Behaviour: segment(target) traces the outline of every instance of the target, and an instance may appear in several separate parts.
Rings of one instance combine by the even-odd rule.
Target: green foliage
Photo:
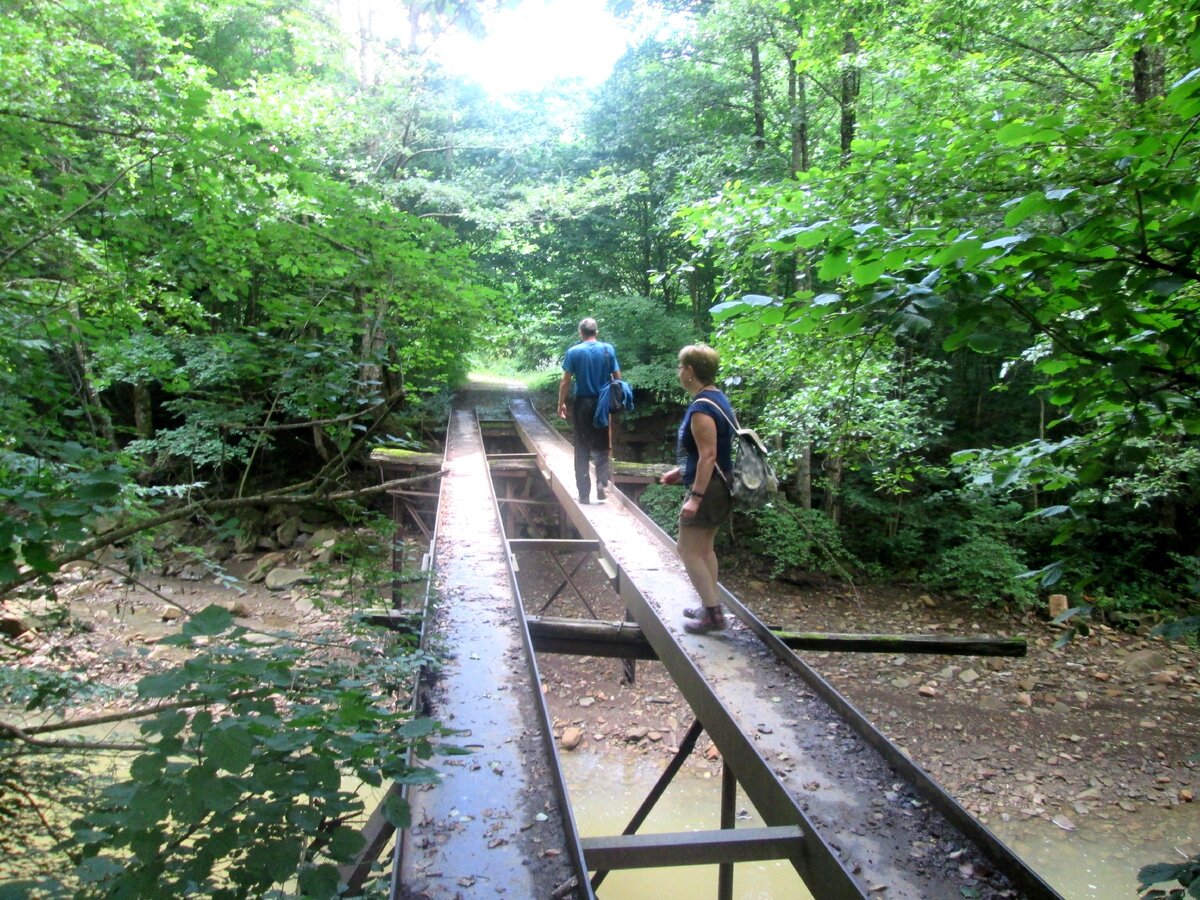
[[[69,0],[54,4],[17,2],[0,11],[0,42],[5,46],[4,109],[0,110],[0,170],[8,200],[0,214],[0,352],[0,582],[11,581],[19,558],[40,571],[50,566],[51,549],[81,544],[98,515],[114,518],[143,508],[139,487],[205,481],[211,490],[277,477],[270,460],[287,460],[300,469],[346,449],[386,399],[403,398],[410,409],[458,384],[491,294],[481,285],[474,262],[456,236],[436,222],[397,205],[360,146],[369,133],[370,111],[344,99],[355,90],[342,65],[341,41],[321,5],[244,0],[208,7],[178,0],[139,4]]]
[[[42,574],[54,570],[53,556],[59,543],[82,541],[98,518],[120,509],[130,500],[122,499],[123,490],[132,495],[126,483],[129,473],[109,456],[74,442],[47,442],[45,446],[54,450],[55,462],[28,454],[0,450],[0,508],[6,513],[0,521],[0,582],[16,578],[21,562]]]
[[[1188,897],[1195,898],[1200,897],[1200,853],[1181,863],[1161,863],[1144,866],[1138,872],[1138,885],[1139,895],[1142,900],[1151,900],[1156,897],[1165,900],[1184,900]],[[1180,887],[1172,885],[1167,888],[1155,887],[1162,884],[1176,882]]]
[[[636,408],[626,416],[635,420],[655,411],[665,404],[677,402],[680,396],[677,367],[677,354],[682,347],[700,339],[688,315],[679,311],[667,309],[659,302],[641,296],[600,296],[591,299],[591,313],[601,325],[603,339],[613,343],[617,349],[623,377],[634,388]]]
[[[1053,71],[1078,27],[1070,9],[1054,6],[1023,22],[1010,4],[978,1],[955,12],[900,4],[867,23],[849,25],[869,52],[854,61],[879,88],[853,110],[854,142],[798,175],[795,183],[729,182],[715,198],[680,212],[682,224],[702,257],[714,259],[726,274],[722,299],[712,310],[732,346],[806,347],[821,386],[847,383],[882,342],[967,372],[969,353],[996,367],[975,392],[952,393],[974,407],[950,412],[989,442],[969,443],[971,434],[954,435],[956,446],[980,448],[958,457],[1025,504],[1070,507],[1074,516],[1059,518],[1075,553],[1086,546],[1088,520],[1104,526],[1118,507],[1195,505],[1196,440],[1200,427],[1200,378],[1193,349],[1198,338],[1194,172],[1200,148],[1193,122],[1200,105],[1195,21],[1139,1],[1112,8],[1090,23],[1098,48]],[[882,408],[877,417],[842,400],[852,434],[893,422],[916,437],[868,458],[900,463],[880,481],[881,490],[917,491],[940,428],[914,431],[903,410]],[[769,384],[752,365],[749,389],[765,401],[811,393],[810,379]],[[1137,93],[1128,94],[1129,63],[1140,55],[1168,72],[1161,95],[1143,71],[1134,71]],[[819,426],[796,430],[804,443],[815,437],[833,478],[841,471],[842,445],[824,446]],[[829,49],[814,38],[797,57],[800,65],[815,65]],[[1006,420],[988,431],[979,426],[1001,397]],[[970,556],[954,553],[944,563],[969,581]],[[992,594],[1020,553],[1014,548],[989,582]],[[1046,34],[1061,34],[1063,51],[1046,48]],[[814,8],[792,4],[785,12],[802,17]],[[1021,407],[1011,392],[1032,394]]]
[[[971,598],[978,605],[1014,603],[1020,606],[1030,606],[1037,601],[1036,589],[1020,577],[1028,569],[1019,552],[999,536],[985,532],[970,536],[961,542],[942,551],[936,558],[923,578],[924,583],[933,589]]]
[[[782,498],[767,506],[753,511],[748,515],[753,524],[753,544],[756,551],[771,561],[770,577],[777,577],[789,570],[823,573],[829,575],[841,575],[849,568],[856,568],[860,565],[843,545],[837,525],[822,511],[796,508]]]
[[[678,534],[678,515],[683,502],[684,489],[678,485],[669,485],[651,484],[646,487],[639,500],[639,505],[655,523],[674,539]]]
[[[81,704],[91,701],[102,701],[112,699],[113,691],[88,680],[86,671],[62,671],[55,669],[34,669],[7,666],[0,669],[0,703],[9,707],[20,707],[27,710],[50,709],[60,709],[69,704]]]
[[[301,892],[328,897],[336,881],[336,865],[352,859],[362,843],[353,824],[365,811],[357,785],[421,784],[437,778],[433,769],[408,762],[410,749],[423,761],[439,751],[435,741],[445,732],[433,722],[411,716],[387,689],[407,682],[422,658],[359,642],[354,658],[286,643],[263,649],[244,642],[228,611],[212,605],[188,620],[175,644],[204,648],[182,665],[142,679],[137,688],[142,700],[174,699],[193,704],[161,712],[140,724],[144,750],[132,760],[127,776],[108,785],[73,825],[77,863],[73,870],[79,896],[179,895],[226,896],[230,891],[260,895],[299,876]],[[403,820],[405,808],[394,811]]]

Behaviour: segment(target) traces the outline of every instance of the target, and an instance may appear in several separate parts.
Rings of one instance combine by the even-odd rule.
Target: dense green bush
[[[771,564],[770,577],[775,577],[790,569],[844,575],[847,568],[857,568],[861,565],[844,547],[838,527],[822,511],[796,508],[780,497],[773,504],[750,513],[753,545]]]
[[[678,529],[678,514],[683,501],[683,487],[676,485],[668,485],[650,484],[640,497],[640,506],[657,524],[673,538],[677,537]]]
[[[1036,588],[1032,581],[1019,578],[1028,568],[1021,558],[1019,552],[998,535],[980,532],[951,547],[946,548],[933,562],[931,569],[922,575],[922,581],[932,589],[969,597],[978,605],[1001,603],[1011,601],[1023,606],[1031,605],[1037,598]]]

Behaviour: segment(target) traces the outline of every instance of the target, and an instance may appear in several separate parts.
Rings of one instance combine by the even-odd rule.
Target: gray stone
[[[309,545],[314,549],[321,547],[330,542],[335,542],[340,536],[340,532],[333,528],[323,527],[313,533]]]
[[[298,584],[312,583],[314,579],[307,571],[302,569],[275,568],[266,576],[265,585],[270,591],[283,590]]]
[[[269,572],[284,561],[284,555],[281,553],[272,553],[264,556],[260,559],[252,571],[248,575],[246,580],[251,583],[257,583],[263,581]]]
[[[188,581],[198,581],[203,580],[208,573],[204,567],[198,564],[193,563],[182,567],[177,575],[181,580]]]
[[[979,675],[974,669],[967,669],[959,673],[958,677],[961,682],[968,684],[972,683],[979,679]]]
[[[1129,653],[1120,663],[1120,669],[1133,674],[1147,675],[1167,667],[1168,661],[1164,654],[1156,650],[1146,649]]]
[[[301,523],[298,517],[293,516],[284,520],[277,528],[275,532],[275,537],[281,547],[289,547],[293,545],[301,530]]]

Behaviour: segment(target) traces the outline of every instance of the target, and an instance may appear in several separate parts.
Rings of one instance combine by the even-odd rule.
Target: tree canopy
[[[1083,605],[1186,609],[1200,598],[1200,12],[1193,0],[884,2],[862,0],[625,0],[609,6],[644,35],[596,90],[569,83],[501,100],[432,63],[429,49],[448,28],[480,29],[493,2],[412,0],[395,5],[403,32],[385,33],[383,5],[302,0],[12,0],[0,10],[0,466],[0,585],[6,596],[154,526],[188,516],[228,530],[256,503],[354,495],[367,449],[384,440],[414,447],[436,440],[446,400],[475,365],[552,374],[582,315],[597,316],[640,400],[630,424],[654,435],[650,452],[667,459],[677,401],[673,354],[685,343],[706,339],[722,353],[721,379],[744,418],[772,442],[786,488],[779,504],[744,523],[773,572],[799,565],[913,580],[984,603],[1030,603],[1051,586]],[[148,784],[170,769],[181,719],[159,721],[166,751],[139,764]],[[229,690],[264,672],[284,680],[295,659],[238,669]],[[233,719],[221,738],[234,761],[251,751]],[[212,690],[205,678],[182,675],[149,691]],[[788,507],[814,529],[802,536],[778,515]],[[351,765],[333,740],[321,766]],[[97,861],[85,874],[99,884],[118,875]],[[411,725],[420,744],[436,726]],[[817,535],[837,552],[812,553]],[[213,635],[230,629],[211,612]]]

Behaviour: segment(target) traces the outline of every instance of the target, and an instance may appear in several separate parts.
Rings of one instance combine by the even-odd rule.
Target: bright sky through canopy
[[[608,76],[614,63],[625,51],[630,35],[604,7],[604,0],[525,0],[515,9],[505,9],[486,17],[487,38],[479,40],[460,35],[447,35],[440,39],[435,52],[447,69],[475,80],[493,96],[527,90],[535,91],[562,80],[580,78],[590,85],[598,84]]]

